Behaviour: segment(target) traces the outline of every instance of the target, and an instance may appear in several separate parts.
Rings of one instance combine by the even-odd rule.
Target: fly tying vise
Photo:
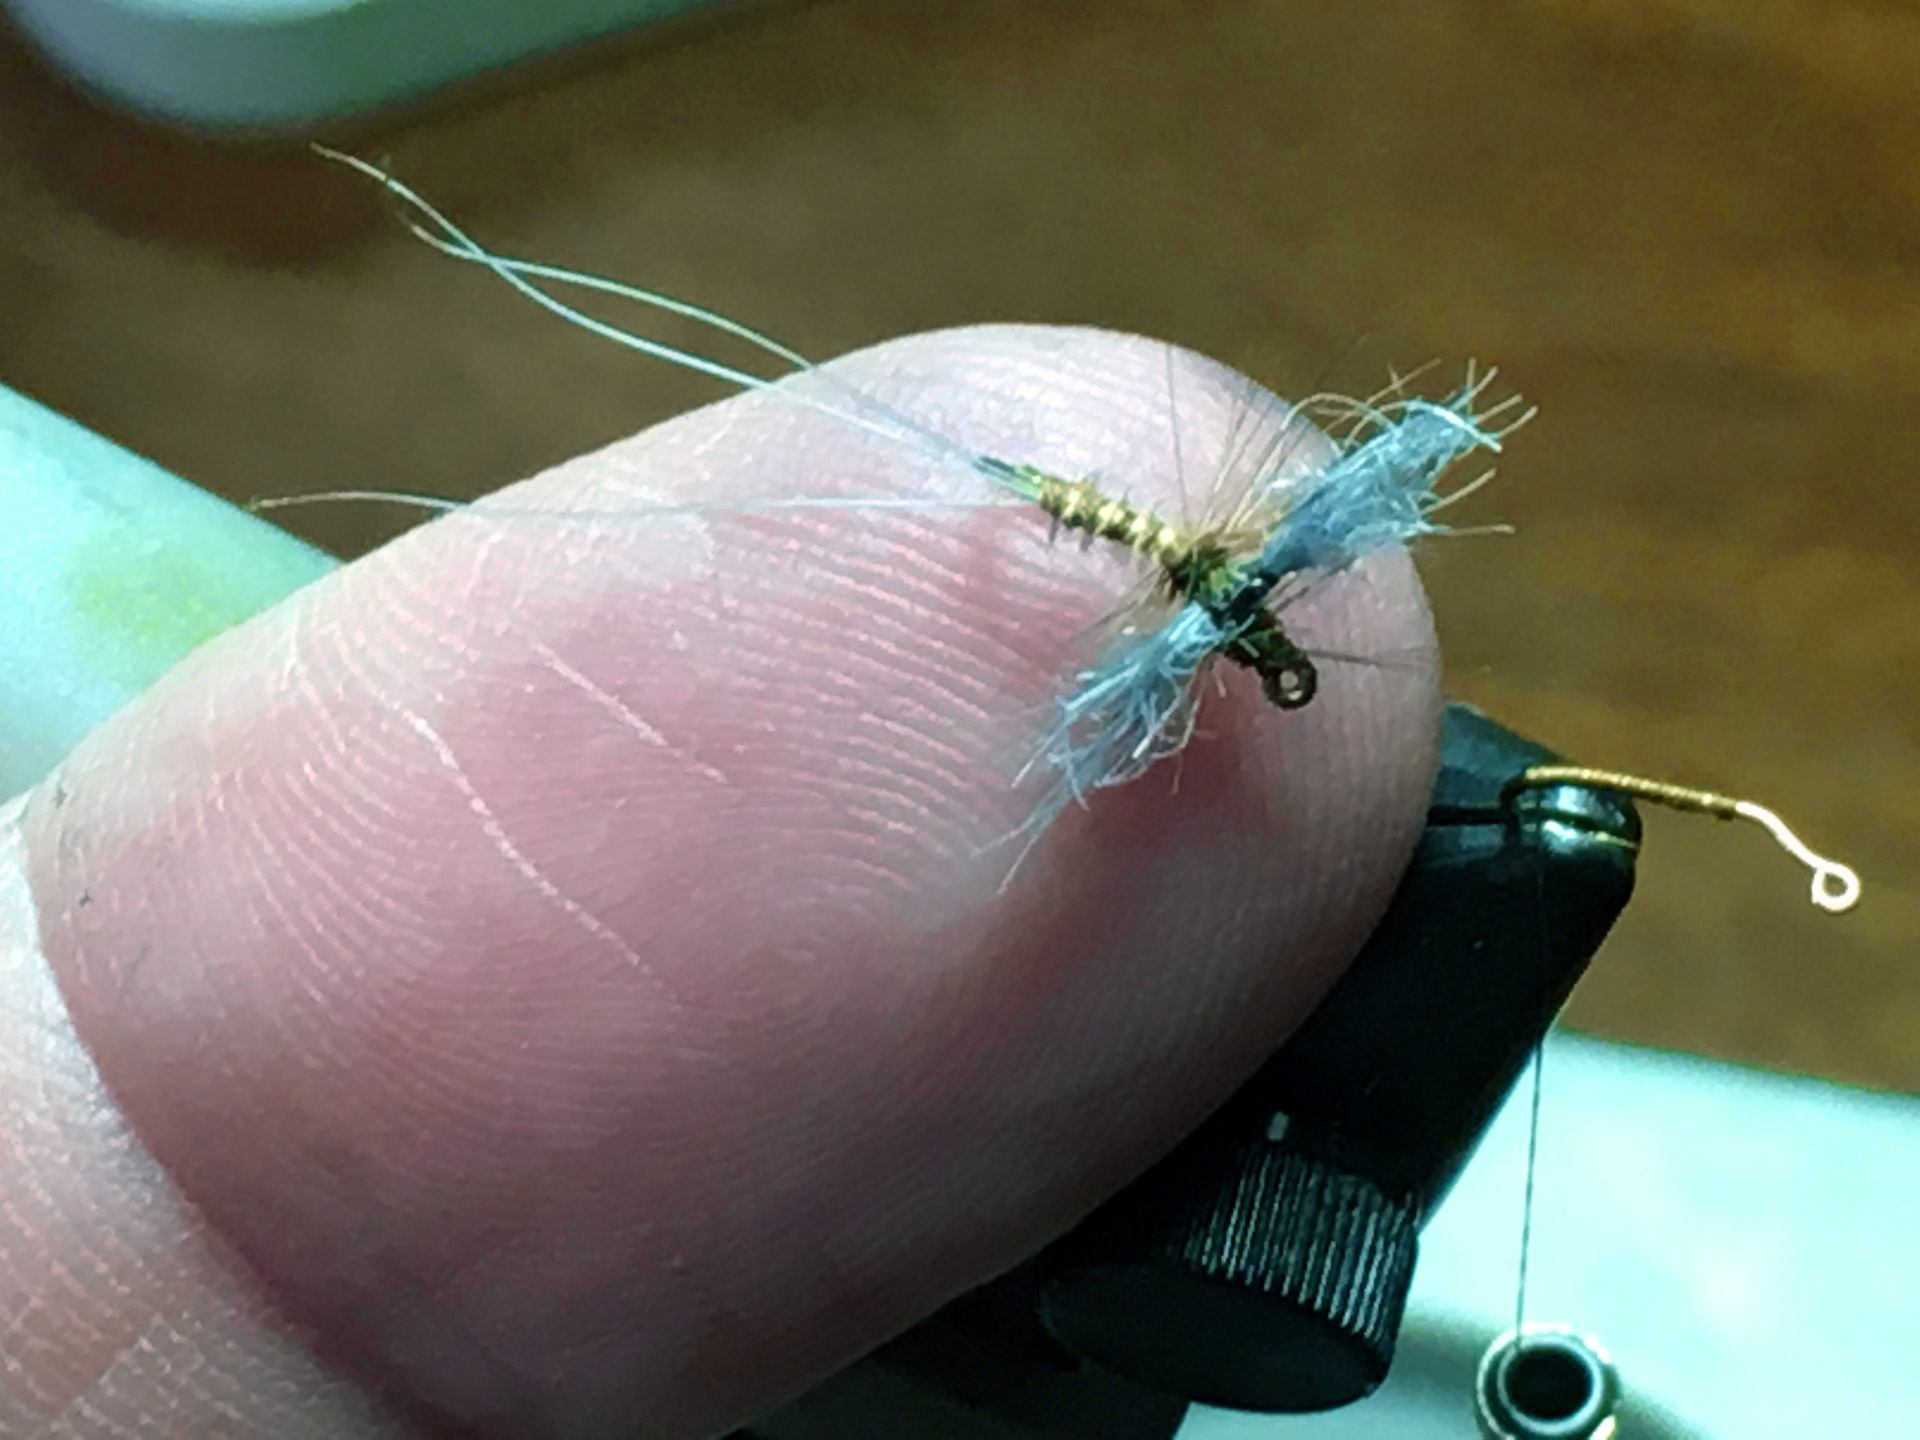
[[[1532,417],[1517,396],[1482,405],[1495,373],[1475,374],[1443,402],[1405,395],[1400,381],[1366,401],[1319,395],[1289,408],[1277,439],[1257,459],[1247,489],[1224,518],[1191,525],[1167,519],[1084,476],[1073,478],[972,450],[836,380],[800,354],[754,329],[690,303],[611,279],[491,253],[401,180],[365,160],[316,144],[316,152],[375,181],[400,207],[412,233],[443,254],[481,266],[540,306],[602,338],[705,375],[794,403],[978,476],[1001,497],[951,508],[1024,502],[1046,516],[1051,527],[1119,547],[1152,567],[1163,612],[1154,623],[1127,622],[1057,700],[1040,742],[1014,783],[1043,774],[1046,786],[1022,832],[1030,846],[1068,805],[1084,805],[1093,790],[1127,783],[1184,748],[1192,736],[1204,676],[1221,659],[1252,672],[1270,703],[1285,711],[1309,704],[1320,686],[1314,659],[1285,629],[1282,614],[1318,585],[1380,551],[1447,529],[1434,514],[1483,483],[1487,475],[1443,493],[1438,482],[1454,462],[1475,451],[1500,452],[1504,437]],[[609,324],[563,301],[536,282],[588,289],[663,310],[746,342],[827,386],[828,399]],[[1852,906],[1860,887],[1852,871],[1809,851],[1772,812],[1748,803],[1609,772],[1583,771],[1583,781],[1687,809],[1756,819],[1815,873],[1814,902],[1835,912]],[[437,510],[474,510],[477,504],[395,491],[340,490],[255,502],[256,510],[331,500],[388,501]],[[820,508],[948,509],[941,501],[791,497],[710,507],[735,512]],[[1329,432],[1333,451],[1325,461],[1301,466],[1289,444],[1304,417]],[[1557,784],[1562,775],[1524,775],[1515,787]],[[660,507],[681,514],[709,507]]]

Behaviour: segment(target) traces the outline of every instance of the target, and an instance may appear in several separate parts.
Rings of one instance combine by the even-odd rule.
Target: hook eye
[[[1282,709],[1298,709],[1309,703],[1317,692],[1317,670],[1309,660],[1302,658],[1288,662],[1285,666],[1265,672],[1262,677],[1263,690],[1271,703]]]

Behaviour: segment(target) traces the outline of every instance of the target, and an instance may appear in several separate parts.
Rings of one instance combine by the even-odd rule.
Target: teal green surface
[[[14,793],[39,778],[83,736],[205,640],[259,611],[333,568],[332,558],[23,396],[0,387],[0,669],[0,796]]]

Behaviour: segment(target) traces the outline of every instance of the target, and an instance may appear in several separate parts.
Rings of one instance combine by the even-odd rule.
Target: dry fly
[[[853,389],[768,335],[696,305],[613,279],[493,253],[395,176],[356,156],[314,148],[382,186],[417,237],[444,254],[484,268],[535,303],[597,337],[748,390],[765,392],[973,475],[994,504],[1023,503],[1052,528],[1122,549],[1148,566],[1153,581],[1114,622],[1099,653],[1062,688],[1015,783],[1038,779],[1039,793],[1020,835],[1029,847],[1061,812],[1100,789],[1130,782],[1189,743],[1207,674],[1222,660],[1253,673],[1270,703],[1286,711],[1310,704],[1320,685],[1314,657],[1287,632],[1285,615],[1306,593],[1373,554],[1448,529],[1435,514],[1483,483],[1490,471],[1448,491],[1441,484],[1455,463],[1476,452],[1499,453],[1504,438],[1533,416],[1517,396],[1489,399],[1495,371],[1469,368],[1463,384],[1439,401],[1410,395],[1401,379],[1367,400],[1320,394],[1292,406],[1249,465],[1235,468],[1243,483],[1199,523],[1171,519],[1106,487],[1093,475],[1069,476],[967,447]],[[671,313],[756,347],[790,368],[775,380],[613,325],[561,300],[548,285],[590,290]],[[792,497],[713,507],[730,511],[935,508],[942,502],[834,497]],[[442,510],[472,510],[474,503],[392,491],[341,490],[260,503],[261,507],[326,500],[383,500]],[[1821,865],[1795,841],[1788,848],[1816,869],[1815,902],[1844,909],[1858,893],[1820,895]],[[1324,455],[1304,465],[1296,447],[1313,426],[1325,438]],[[782,382],[802,373],[819,383],[812,394]],[[1227,447],[1231,458],[1248,442],[1238,426]],[[1675,801],[1631,777],[1642,797]],[[677,514],[705,507],[664,507]]]

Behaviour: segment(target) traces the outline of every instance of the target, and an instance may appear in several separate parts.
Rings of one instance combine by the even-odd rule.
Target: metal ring
[[[1565,1327],[1530,1324],[1518,1330],[1510,1329],[1495,1339],[1482,1356],[1475,1383],[1475,1403],[1482,1433],[1489,1440],[1606,1440],[1615,1434],[1621,1385],[1611,1359],[1594,1341]]]

